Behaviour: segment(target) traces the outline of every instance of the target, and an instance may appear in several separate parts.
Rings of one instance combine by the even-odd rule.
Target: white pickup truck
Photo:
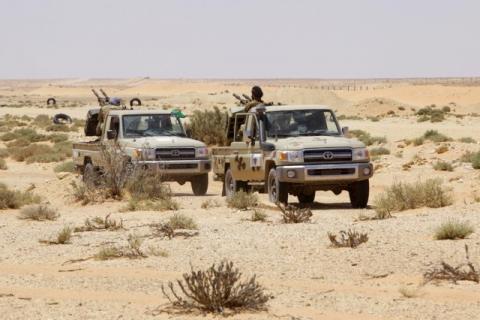
[[[183,185],[187,181],[191,182],[192,190],[195,195],[205,195],[208,188],[208,173],[211,169],[211,163],[206,145],[199,141],[188,138],[180,120],[174,112],[161,110],[110,110],[103,124],[102,133],[96,141],[73,143],[73,161],[78,171],[85,177],[95,176],[97,172],[102,171],[101,158],[101,147],[117,142],[129,163],[136,166],[140,165],[149,168],[157,168],[163,171],[166,181],[175,181]],[[94,129],[96,125],[94,121],[87,122],[85,133],[89,135],[96,135],[87,133],[87,126]]]

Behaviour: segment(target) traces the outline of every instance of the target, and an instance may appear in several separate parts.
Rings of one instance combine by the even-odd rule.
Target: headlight
[[[142,149],[138,148],[140,149],[134,149],[133,152],[132,157],[137,160],[155,160],[156,156],[155,151],[155,149],[148,148]]]
[[[357,148],[352,150],[352,161],[362,161],[369,160],[369,154],[368,149],[364,148]]]
[[[280,161],[297,162],[303,162],[304,160],[303,155],[303,151],[279,151],[278,153],[277,151],[277,156]]]
[[[208,157],[208,148],[206,147],[195,148],[195,157],[198,158],[204,158]]]

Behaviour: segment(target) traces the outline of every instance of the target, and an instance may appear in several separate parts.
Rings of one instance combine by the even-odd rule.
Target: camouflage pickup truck
[[[362,142],[345,137],[349,128],[341,129],[333,111],[321,106],[268,106],[260,105],[245,113],[242,106],[231,110],[227,126],[227,136],[230,146],[213,148],[212,155],[214,179],[224,183],[223,194],[229,197],[239,190],[247,191],[254,189],[268,194],[271,202],[287,203],[289,194],[297,196],[300,203],[310,203],[314,201],[317,190],[330,191],[337,195],[344,191],[348,191],[352,208],[363,208],[367,206],[369,195],[369,178],[374,174],[368,151]]]
[[[78,171],[83,174],[84,179],[97,176],[102,169],[101,160],[101,148],[109,144],[117,143],[127,159],[127,163],[132,165],[160,169],[165,174],[164,178],[169,181],[175,181],[181,184],[190,181],[194,195],[204,195],[208,188],[208,173],[211,169],[211,163],[206,145],[201,142],[187,137],[180,119],[173,113],[166,111],[110,110],[103,124],[102,134],[96,141],[73,143],[73,159]],[[86,135],[95,135],[96,121],[88,121],[85,130]]]

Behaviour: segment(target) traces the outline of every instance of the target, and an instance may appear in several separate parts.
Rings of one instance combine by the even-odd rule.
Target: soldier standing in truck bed
[[[247,112],[254,107],[260,104],[262,104],[264,103],[263,99],[262,101],[263,93],[262,89],[258,86],[253,86],[251,92],[251,96],[252,100],[245,105],[245,112]]]

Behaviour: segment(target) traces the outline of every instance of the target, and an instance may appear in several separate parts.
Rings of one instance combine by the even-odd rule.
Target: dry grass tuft
[[[68,162],[61,163],[55,166],[54,168],[54,172],[75,172],[75,166],[73,162],[74,161],[66,161]]]
[[[462,222],[454,220],[449,220],[438,227],[435,231],[434,238],[437,240],[447,240],[464,239],[475,231],[474,227],[468,222]]]
[[[32,204],[40,202],[40,197],[36,196],[28,191],[24,192],[13,190],[8,189],[5,184],[0,183],[0,209],[17,209],[25,205]]]
[[[457,284],[457,281],[472,281],[478,283],[480,282],[480,273],[476,270],[475,266],[471,263],[469,257],[468,246],[465,244],[466,262],[455,267],[452,266],[446,262],[442,261],[440,267],[430,270],[424,273],[424,279],[425,283],[432,281],[450,281]]]
[[[348,231],[340,231],[339,236],[340,234],[340,240],[337,239],[337,235],[328,232],[328,236],[332,246],[335,247],[346,247],[355,248],[361,244],[368,241],[368,233],[358,233],[357,231],[348,229]]]
[[[356,138],[362,142],[367,146],[374,145],[372,144],[377,144],[386,143],[386,141],[387,141],[385,137],[381,137],[371,136],[368,132],[361,130],[351,130],[349,131],[349,135],[350,137],[354,137]]]
[[[227,198],[227,203],[228,207],[242,210],[246,210],[257,206],[258,204],[258,198],[256,194],[249,193],[242,190],[239,191],[234,193],[234,195],[229,198]]]
[[[420,289],[417,287],[413,287],[403,286],[399,288],[399,291],[402,296],[406,298],[415,298],[420,296],[421,294]]]
[[[454,170],[453,165],[449,163],[444,161],[439,161],[434,164],[433,165],[434,170],[439,171],[448,171],[450,172]]]
[[[43,204],[33,205],[23,208],[20,212],[18,218],[21,219],[40,221],[51,220],[56,220],[59,216],[58,212],[55,209]]]
[[[165,297],[176,307],[184,309],[190,309],[194,308],[215,313],[224,313],[226,309],[237,310],[261,310],[265,309],[265,303],[272,297],[264,293],[264,289],[256,280],[255,275],[244,282],[240,281],[242,274],[238,269],[233,267],[233,262],[222,261],[218,266],[214,264],[206,270],[195,270],[192,268],[190,273],[183,274],[183,280],[176,280],[180,293],[175,290],[174,283],[170,282],[168,284],[170,294],[167,294],[167,290],[162,284],[162,291]]]
[[[284,223],[301,223],[310,222],[311,218],[313,215],[310,209],[311,208],[301,208],[293,205],[289,205],[285,206],[284,205],[280,203],[276,203],[277,207],[281,210],[282,214],[282,218]]]
[[[141,200],[139,201],[134,199],[130,199],[126,206],[121,209],[121,211],[158,211],[179,210],[179,203],[172,198],[161,199],[152,201],[146,200]]]
[[[195,230],[199,229],[196,223],[193,219],[182,214],[174,214],[173,216],[169,218],[168,223],[168,224],[171,228],[175,230],[178,229]]]

